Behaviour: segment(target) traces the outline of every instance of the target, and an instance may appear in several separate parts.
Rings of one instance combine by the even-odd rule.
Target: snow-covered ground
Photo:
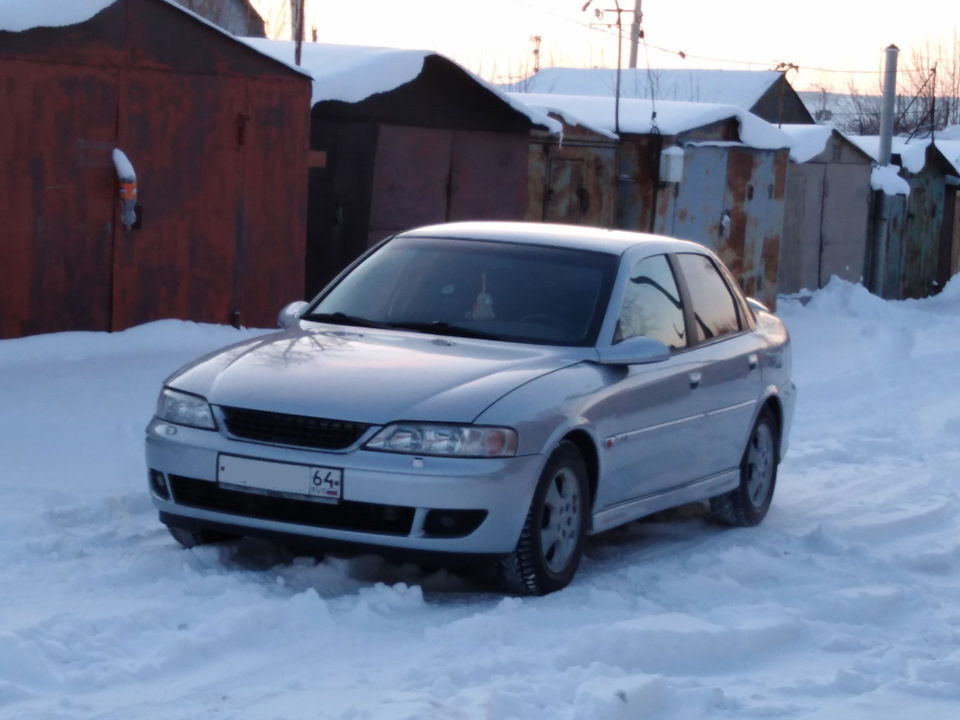
[[[19,720],[94,718],[124,720],[324,719],[351,720],[587,720],[795,718],[842,720],[956,720],[960,713],[960,282],[954,281],[937,299],[885,303],[856,286],[835,281],[806,305],[783,299],[780,310],[792,334],[800,398],[789,456],[782,466],[773,508],[760,528],[731,530],[710,525],[694,507],[676,511],[594,538],[573,586],[545,598],[503,598],[483,578],[389,566],[373,557],[350,560],[293,558],[263,541],[182,551],[158,523],[147,494],[141,440],[161,379],[187,359],[238,338],[238,330],[165,320],[117,334],[68,333],[0,342],[0,718]]]

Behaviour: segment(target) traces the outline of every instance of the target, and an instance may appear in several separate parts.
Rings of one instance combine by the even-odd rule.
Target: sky
[[[647,47],[640,46],[639,63],[659,67],[716,67],[732,69],[772,69],[782,62],[801,66],[799,72],[790,71],[789,80],[800,89],[821,84],[845,89],[852,70],[860,71],[859,80],[874,83],[883,62],[883,49],[893,43],[902,49],[901,64],[912,50],[928,41],[953,43],[960,21],[960,7],[955,0],[879,0],[869,3],[846,0],[808,0],[801,4],[754,0],[642,0],[643,25]],[[334,0],[306,0],[309,25],[316,27],[319,42],[396,46],[439,51],[494,82],[521,78],[534,70],[533,37],[540,36],[540,64],[579,67],[616,67],[617,41],[614,27],[616,12],[605,12],[602,19],[595,18],[593,9],[613,10],[615,0],[594,0],[587,12],[581,12],[584,0],[486,0],[482,4],[457,0],[365,0],[360,5]],[[286,0],[253,0],[264,16],[278,16]],[[622,61],[626,67],[629,56],[629,31],[626,27]],[[631,11],[622,13],[625,27],[633,20]],[[634,9],[632,0],[620,0],[625,11]],[[844,72],[821,72],[814,67]]]

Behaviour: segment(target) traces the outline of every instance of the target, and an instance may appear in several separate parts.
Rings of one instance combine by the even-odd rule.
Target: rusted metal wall
[[[692,146],[684,148],[684,166],[682,183],[670,184],[661,189],[657,218],[656,232],[699,242],[715,250],[720,247],[724,230],[722,226],[725,209],[727,164],[730,148],[710,146]]]
[[[656,214],[653,220],[653,231],[701,243],[718,253],[746,293],[774,308],[778,289],[779,246],[783,222],[787,151],[760,150],[726,144],[691,144],[684,146],[683,180],[679,183],[654,185]]]
[[[527,159],[529,136],[527,132],[515,133],[456,130],[453,134],[452,153],[450,161],[450,192],[447,217],[450,221],[473,220],[519,220],[524,217],[527,180]]]
[[[620,143],[620,167],[617,177],[615,219],[616,228],[644,232],[665,232],[661,229],[657,215],[657,201],[663,197],[659,192],[657,181],[657,172],[653,165],[654,159],[658,157],[662,138],[657,137],[623,134]]]
[[[453,132],[449,130],[415,127],[386,126],[379,127],[371,201],[369,237],[358,250],[362,250],[390,234],[413,227],[446,221],[447,215],[450,171],[453,142]]]
[[[606,228],[614,227],[615,217],[617,142],[578,126],[565,126],[562,140],[545,132],[533,133],[530,148],[525,219],[529,221],[572,224]]]
[[[406,126],[331,119],[314,115],[312,148],[325,153],[325,166],[311,169],[309,222],[308,295],[317,292],[351,261],[378,241],[396,232],[423,225],[461,220],[516,220],[524,219],[529,137],[526,133]]]
[[[0,116],[0,197],[4,206],[0,226],[0,339],[61,330],[101,330],[109,328],[111,253],[117,187],[111,154],[115,143],[116,74],[108,70],[0,59],[0,84],[4,100]]]
[[[840,165],[828,165],[823,200],[823,225],[820,270],[821,286],[834,276],[855,283],[864,278],[869,201],[871,165],[867,164],[860,165],[844,164]]]
[[[366,248],[369,236],[374,165],[377,152],[378,125],[371,122],[357,122],[319,119],[315,117],[311,126],[311,146],[319,158],[309,169],[306,282],[304,295],[310,298]]]
[[[832,136],[821,154],[804,164],[790,163],[787,170],[785,210],[779,269],[779,289],[781,293],[794,293],[804,288],[816,289],[826,284],[833,275],[855,283],[864,278],[868,222],[870,210],[870,186],[871,160],[842,139]]]
[[[903,229],[903,240],[899,267],[900,281],[900,298],[920,298],[936,293],[937,283],[940,239],[943,222],[943,208],[945,200],[945,179],[943,174],[928,166],[923,172],[908,178],[911,190],[907,203],[907,214]]]
[[[872,291],[887,299],[902,299],[901,269],[904,251],[904,229],[908,212],[908,197],[901,195],[889,196],[880,191],[874,191],[872,195],[869,237],[874,239],[868,249],[868,266],[870,270],[870,283]]]
[[[84,24],[63,28],[44,28],[18,33],[0,33],[0,85],[10,100],[0,118],[0,197],[13,198],[0,239],[5,262],[0,265],[0,337],[73,329],[116,330],[163,317],[272,326],[279,305],[302,294],[310,81],[164,3],[153,0],[120,0]],[[126,230],[119,222],[116,178],[110,153],[120,146],[137,169],[142,216],[140,229]]]
[[[726,200],[731,219],[730,230],[722,236],[718,252],[748,296],[755,297],[771,307],[775,307],[778,291],[778,273],[779,247],[782,229],[787,164],[789,154],[787,150],[773,151],[731,146],[728,167]]]
[[[821,233],[823,225],[823,192],[826,174],[826,165],[819,163],[790,164],[788,168],[784,215],[783,236],[780,252],[779,281],[780,292],[784,294],[796,293],[803,289],[813,290],[821,287]]]
[[[310,83],[295,78],[283,84],[269,79],[252,79],[247,82],[247,108],[243,122],[243,157],[242,222],[238,217],[236,233],[238,251],[235,269],[235,320],[250,327],[273,327],[276,323],[277,312],[284,305],[303,296],[306,232],[309,126]]]
[[[960,189],[954,186],[952,189],[952,194],[953,210],[949,236],[949,257],[947,279],[951,278],[960,272]]]
[[[527,136],[519,134],[380,125],[372,189],[368,246],[390,234],[416,226],[447,221],[488,219],[523,219],[525,207],[524,198],[527,175]]]

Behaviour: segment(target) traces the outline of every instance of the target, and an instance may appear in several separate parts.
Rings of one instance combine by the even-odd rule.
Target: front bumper
[[[539,455],[499,459],[469,459],[413,456],[352,449],[342,452],[316,451],[235,440],[217,432],[174,425],[153,418],[146,431],[146,452],[153,502],[167,524],[195,528],[229,528],[241,534],[325,541],[344,547],[382,548],[393,556],[426,554],[501,555],[512,552],[522,529],[545,458]],[[217,483],[218,457],[222,453],[275,462],[343,469],[342,500],[336,504],[321,503],[299,495],[244,491]]]

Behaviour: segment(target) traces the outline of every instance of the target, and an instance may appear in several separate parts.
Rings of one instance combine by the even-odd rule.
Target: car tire
[[[548,459],[540,478],[516,547],[508,557],[500,561],[497,568],[500,585],[505,591],[521,595],[543,595],[565,588],[574,577],[581,558],[586,537],[589,489],[585,464],[577,447],[571,441],[562,441]]]
[[[719,522],[732,526],[753,526],[759,524],[767,514],[773,497],[776,482],[779,453],[779,436],[776,418],[770,408],[765,408],[755,422],[742,458],[740,468],[740,481],[738,487],[727,493],[711,498],[710,503],[711,515]]]
[[[168,526],[168,530],[170,534],[179,544],[188,549],[203,545],[239,540],[241,536],[227,533],[218,532],[210,530],[188,530],[184,528]]]

